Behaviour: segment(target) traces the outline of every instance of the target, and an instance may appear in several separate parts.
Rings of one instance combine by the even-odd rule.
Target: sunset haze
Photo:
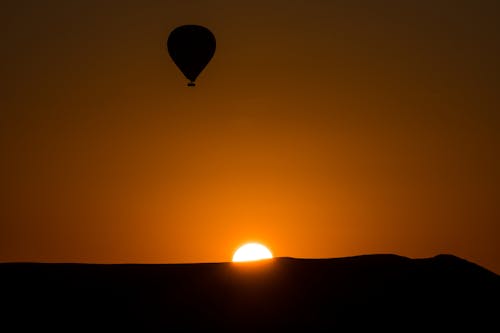
[[[0,14],[0,74],[0,262],[21,261],[116,263],[181,263],[230,261],[235,250],[247,241],[266,244],[275,257],[327,258],[386,252],[416,258],[451,253],[500,273],[500,1],[258,1],[94,1],[30,1],[3,2]],[[171,30],[186,23],[206,26],[217,38],[216,54],[195,82],[197,87],[186,87],[187,80],[168,56],[166,41]]]

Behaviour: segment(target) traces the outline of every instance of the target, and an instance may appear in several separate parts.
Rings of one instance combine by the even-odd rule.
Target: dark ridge
[[[376,254],[340,258],[320,259],[307,259],[284,257],[250,263],[144,264],[4,263],[0,265],[0,292],[3,308],[2,327],[12,327],[12,331],[111,331],[130,330],[139,332],[180,331],[192,332],[199,331],[263,332],[272,331],[355,331],[364,330],[403,331],[419,329],[427,331],[465,329],[480,331],[498,327],[500,288],[500,276],[477,265],[452,255],[439,255],[431,258],[415,259],[389,254]]]

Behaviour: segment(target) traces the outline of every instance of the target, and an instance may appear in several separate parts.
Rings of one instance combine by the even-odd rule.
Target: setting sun
[[[238,248],[238,249],[234,254],[232,260],[234,262],[256,261],[257,260],[274,258],[271,252],[268,248],[261,244],[257,243],[248,243]]]

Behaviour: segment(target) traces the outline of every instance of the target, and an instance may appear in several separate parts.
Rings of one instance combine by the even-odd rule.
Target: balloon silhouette
[[[212,58],[215,52],[216,42],[215,38],[211,31],[202,26],[196,25],[184,25],[178,27],[171,31],[167,41],[167,47],[169,54],[173,61],[184,75],[190,81],[187,86],[194,87],[196,79]]]

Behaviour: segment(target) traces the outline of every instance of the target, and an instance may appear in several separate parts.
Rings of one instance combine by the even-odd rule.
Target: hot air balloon
[[[195,87],[195,81],[199,75],[210,61],[215,53],[216,43],[215,37],[210,30],[202,26],[196,25],[184,25],[178,27],[171,31],[167,41],[167,46],[168,52],[173,61],[184,75],[190,81],[187,86]]]

